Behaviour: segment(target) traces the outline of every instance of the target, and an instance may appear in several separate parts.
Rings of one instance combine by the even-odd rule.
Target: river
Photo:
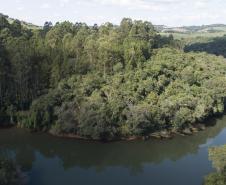
[[[128,185],[135,185],[139,184],[146,185],[201,185],[203,181],[203,177],[214,170],[208,158],[208,147],[219,145],[226,144],[226,116],[211,122],[216,125],[206,129],[206,130],[193,135],[184,137],[178,136],[171,140],[157,140],[141,141],[104,143],[83,141],[68,139],[57,138],[41,133],[30,133],[22,129],[4,129],[0,130],[0,155],[4,155],[13,158],[22,168],[22,170],[26,171],[29,178],[29,185]]]

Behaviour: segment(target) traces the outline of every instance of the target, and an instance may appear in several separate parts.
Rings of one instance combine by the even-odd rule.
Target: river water
[[[221,118],[210,122],[216,126],[210,127],[206,130],[198,133],[192,136],[185,136],[187,137],[178,136],[171,140],[155,140],[143,141],[121,142],[105,143],[81,141],[70,139],[55,138],[46,134],[38,133],[30,133],[24,130],[15,128],[0,130],[0,155],[4,155],[12,158],[21,166],[22,170],[26,171],[29,178],[29,185],[128,185],[202,185],[203,177],[214,170],[208,158],[208,147],[226,144],[226,116]]]

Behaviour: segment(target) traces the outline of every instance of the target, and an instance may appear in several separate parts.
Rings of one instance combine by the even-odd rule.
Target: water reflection
[[[211,170],[211,165],[208,160],[207,147],[214,144],[225,142],[220,132],[226,132],[224,129],[226,125],[226,116],[217,121],[216,125],[194,135],[195,136],[181,137],[179,136],[171,140],[165,141],[152,140],[145,142],[141,141],[127,142],[104,143],[80,141],[52,137],[45,134],[33,134],[21,129],[0,130],[0,146],[1,154],[11,156],[15,158],[18,164],[22,166],[24,170],[29,171],[31,179],[30,184],[35,185],[39,182],[39,185],[74,184],[88,184],[96,179],[98,183],[105,184],[113,183],[124,184],[130,179],[129,184],[135,184],[141,182],[151,182],[155,185],[159,184],[164,185],[164,182],[169,182],[169,179],[176,185],[180,183],[185,184],[184,179],[189,178],[189,173],[194,176],[189,181],[189,185],[194,181],[194,185],[201,181],[202,177]],[[87,181],[87,176],[92,181]],[[196,164],[201,164],[198,166],[193,166]],[[54,181],[52,176],[56,177]]]

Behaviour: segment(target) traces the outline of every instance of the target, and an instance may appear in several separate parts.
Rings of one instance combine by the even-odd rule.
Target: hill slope
[[[35,25],[31,23],[25,22],[27,21],[20,20],[21,23],[23,27],[27,28],[28,29],[42,29],[42,27],[40,26]],[[11,18],[8,16],[1,13],[0,12],[0,16],[2,16],[6,18],[10,24],[14,22],[16,19],[12,18]]]

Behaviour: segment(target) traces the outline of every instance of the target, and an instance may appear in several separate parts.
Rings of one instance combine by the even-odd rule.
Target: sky
[[[201,25],[219,23],[226,23],[226,0],[0,0],[0,12],[14,18],[26,21],[38,25],[43,25],[45,21],[59,22],[67,20],[73,22],[85,22],[89,25],[93,25],[94,23],[101,24],[107,22],[111,22],[115,24],[119,24],[122,18],[127,17],[138,20],[150,21],[154,24],[160,25],[175,26]]]

